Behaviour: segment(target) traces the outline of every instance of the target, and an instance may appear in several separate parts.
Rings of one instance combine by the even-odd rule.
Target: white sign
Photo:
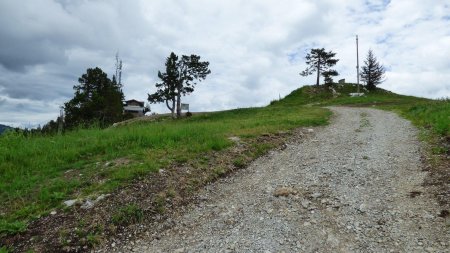
[[[189,111],[189,104],[185,104],[181,103],[181,110],[185,110]]]

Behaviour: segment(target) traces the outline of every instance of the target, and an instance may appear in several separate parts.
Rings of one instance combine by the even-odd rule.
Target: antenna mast
[[[122,85],[121,81],[122,71],[122,61],[123,60],[119,59],[119,54],[117,51],[116,56],[116,61],[115,65],[116,69],[115,77],[118,84],[120,86]]]
[[[58,118],[58,133],[59,135],[62,134],[64,126],[64,106],[60,106],[60,116]]]
[[[357,60],[357,67],[356,65],[357,71],[357,92],[359,95],[360,91],[359,78],[359,59],[358,44],[358,35],[356,35],[356,44]]]
[[[120,87],[122,85],[121,81],[122,71],[122,60],[120,60],[119,63],[119,68],[118,83]]]

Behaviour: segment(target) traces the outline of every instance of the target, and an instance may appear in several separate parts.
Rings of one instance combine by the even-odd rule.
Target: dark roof
[[[144,101],[138,101],[134,99],[129,100],[125,101],[126,106],[127,105],[131,104],[135,103],[133,104],[138,104],[142,107],[144,107]]]

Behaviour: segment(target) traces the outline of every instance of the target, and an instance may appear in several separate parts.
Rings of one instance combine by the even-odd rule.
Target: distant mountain
[[[6,130],[8,129],[12,129],[13,128],[5,125],[0,124],[0,134],[1,134]]]

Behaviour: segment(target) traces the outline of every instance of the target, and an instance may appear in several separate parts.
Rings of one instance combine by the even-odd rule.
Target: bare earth
[[[328,127],[315,130],[314,135],[302,140],[294,141],[283,151],[274,151],[252,163],[249,167],[205,188],[200,194],[203,201],[198,205],[192,206],[181,216],[169,221],[172,227],[157,236],[144,237],[115,251],[154,252],[449,252],[450,233],[448,220],[438,216],[440,209],[434,198],[423,190],[422,183],[427,173],[421,170],[420,149],[416,129],[407,121],[392,113],[372,109],[350,108],[331,108],[336,116]]]

